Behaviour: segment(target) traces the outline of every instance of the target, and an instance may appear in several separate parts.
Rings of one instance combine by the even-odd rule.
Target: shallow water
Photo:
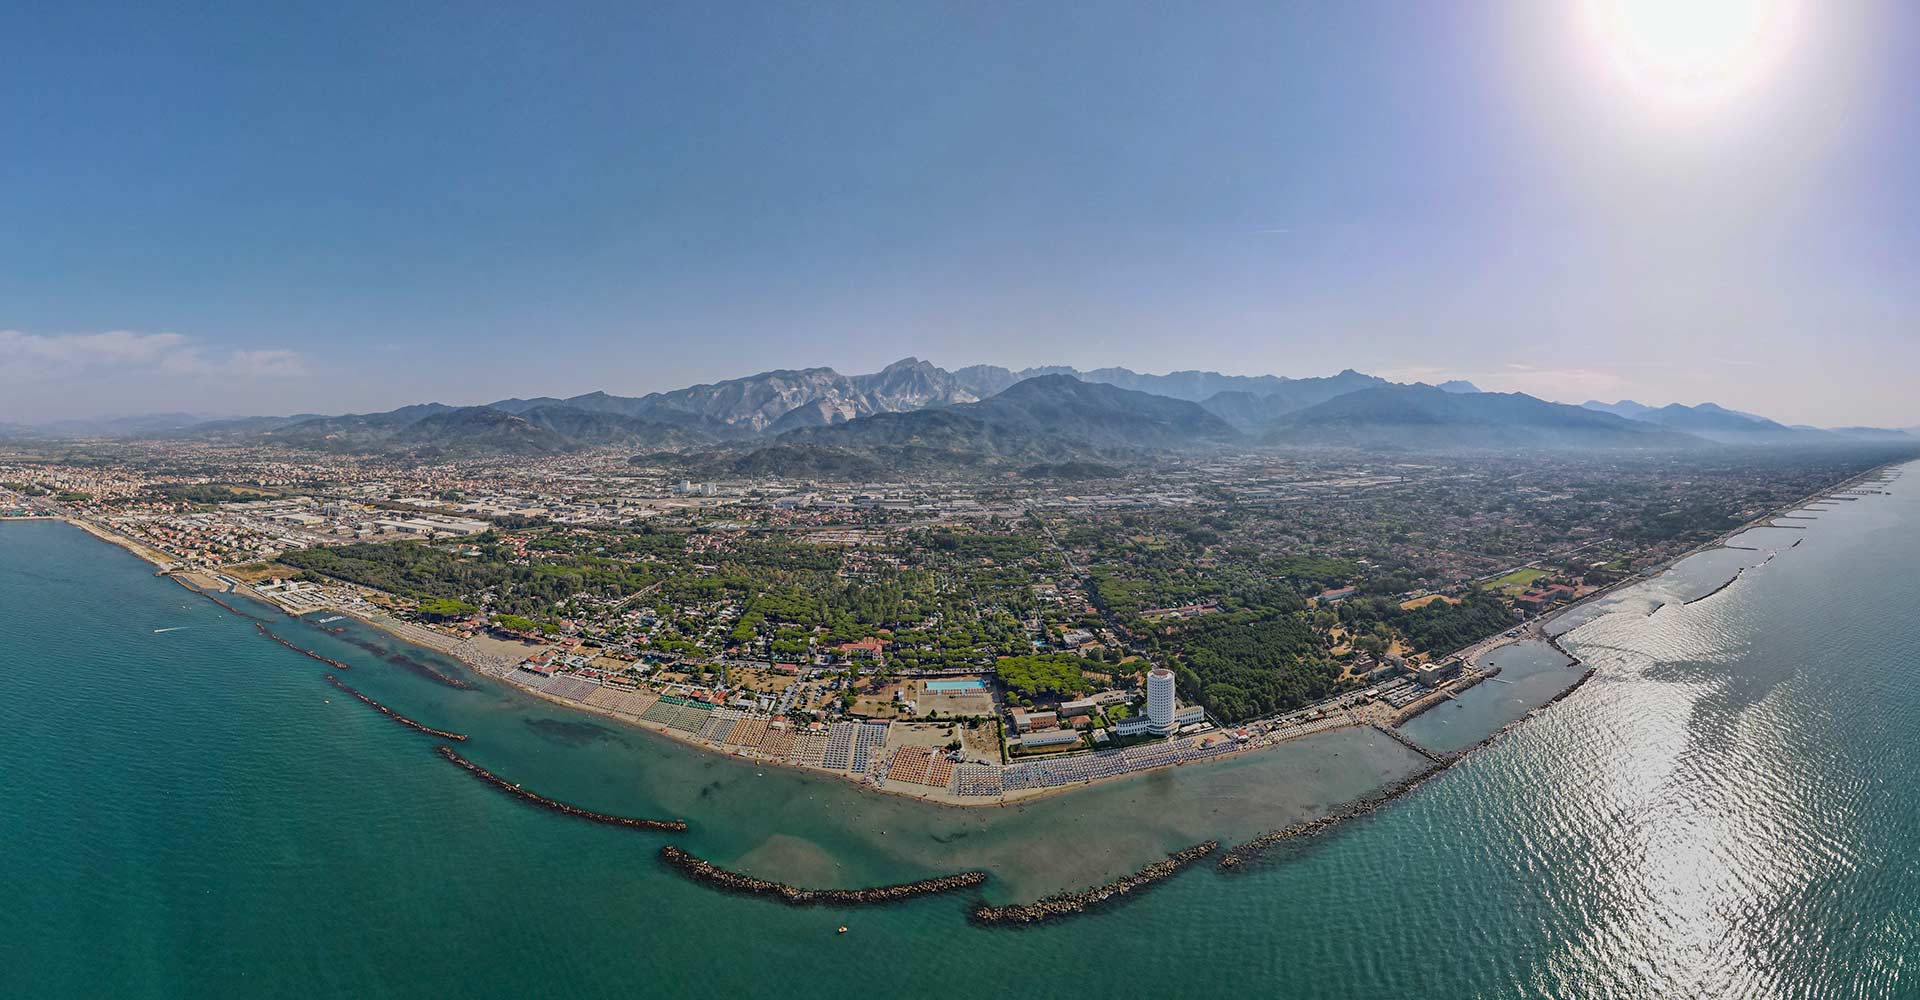
[[[1444,753],[1466,749],[1494,731],[1544,705],[1579,681],[1583,671],[1543,641],[1524,641],[1500,647],[1479,659],[1480,665],[1498,667],[1499,674],[1421,713],[1399,727],[1401,732],[1430,749]]]

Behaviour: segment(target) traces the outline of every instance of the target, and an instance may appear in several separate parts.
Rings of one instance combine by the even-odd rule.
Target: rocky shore
[[[584,809],[551,799],[511,783],[458,754],[450,746],[442,745],[435,749],[444,758],[461,767],[476,777],[509,794],[555,812],[595,822],[635,829],[682,832],[689,828],[684,820],[662,820],[616,816]]]
[[[427,734],[446,739],[465,742],[468,738],[466,735],[432,728],[393,711],[387,707],[346,684],[333,674],[325,674],[326,681],[338,689],[405,726]]]
[[[1002,906],[978,905],[970,911],[969,918],[974,924],[994,926],[1028,926],[1088,912],[1097,908],[1113,905],[1150,886],[1169,878],[1214,852],[1219,846],[1218,840],[1210,840],[1169,855],[1165,860],[1153,863],[1138,871],[1113,882],[1078,892],[1065,892],[1046,897],[1033,903]]]
[[[977,886],[986,882],[986,872],[974,871],[906,883],[861,889],[806,889],[760,879],[719,868],[672,845],[662,846],[660,857],[669,867],[690,878],[728,892],[769,897],[796,906],[821,905],[845,906],[888,904],[919,896],[948,892]]]

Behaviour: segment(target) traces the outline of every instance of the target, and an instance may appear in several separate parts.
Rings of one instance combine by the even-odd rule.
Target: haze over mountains
[[[1485,393],[1469,382],[1406,385],[1350,370],[1326,377],[1235,376],[1203,371],[1144,374],[1125,369],[1032,368],[1018,371],[982,364],[950,371],[913,357],[870,374],[846,375],[829,368],[780,370],[635,397],[594,392],[572,397],[508,398],[478,407],[420,403],[381,413],[206,420],[179,413],[32,429],[0,428],[10,436],[181,438],[337,452],[453,458],[536,456],[621,448],[700,471],[728,474],[852,474],[923,467],[990,466],[1097,473],[1108,465],[1151,454],[1255,447],[1338,447],[1410,449],[1678,449],[1736,445],[1815,445],[1864,441],[1920,443],[1904,432],[1871,428],[1821,429],[1794,427],[1713,405],[1651,407],[1628,400],[1572,406],[1517,393]]]
[[[1617,415],[1634,421],[1656,425],[1725,444],[1816,444],[1837,439],[1881,439],[1898,440],[1908,436],[1902,431],[1873,428],[1837,428],[1829,430],[1802,426],[1788,426],[1757,415],[1728,409],[1709,402],[1691,406],[1676,403],[1656,408],[1630,400],[1621,400],[1610,404],[1591,400],[1582,405],[1587,409]]]

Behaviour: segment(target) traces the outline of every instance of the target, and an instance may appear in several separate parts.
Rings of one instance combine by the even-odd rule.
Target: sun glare
[[[1631,89],[1661,104],[1683,111],[1720,105],[1752,89],[1777,62],[1789,40],[1798,0],[1585,0],[1590,31],[1614,69]]]

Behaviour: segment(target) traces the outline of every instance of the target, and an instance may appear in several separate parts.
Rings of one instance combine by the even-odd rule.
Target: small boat
[[[843,925],[838,928],[837,933],[842,934],[846,934],[848,931],[848,926]]]
[[[187,628],[186,626],[178,626],[174,627],[162,628],[153,630],[153,634],[160,634]]]

